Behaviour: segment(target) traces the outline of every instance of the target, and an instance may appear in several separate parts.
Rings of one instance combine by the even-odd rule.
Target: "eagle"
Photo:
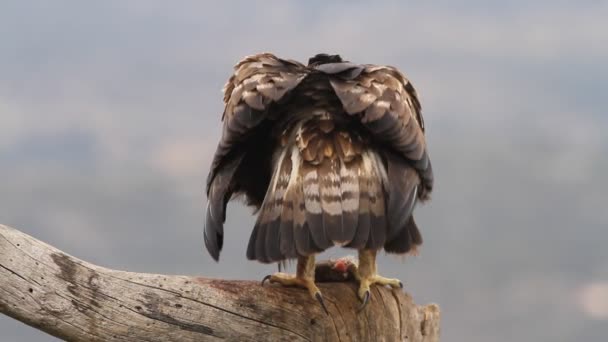
[[[246,57],[237,63],[223,90],[224,95],[223,130],[209,172],[206,189],[208,200],[204,231],[204,242],[212,258],[218,262],[223,243],[227,201],[240,196],[256,210],[257,218],[250,237],[246,253],[247,259],[265,263],[280,263],[297,258],[296,274],[276,273],[265,277],[263,281],[305,288],[326,310],[321,293],[315,283],[315,255],[333,246],[355,249],[359,252],[355,277],[359,287],[357,294],[363,309],[370,297],[370,286],[376,284],[398,288],[403,287],[400,280],[380,276],[377,272],[376,257],[378,250],[398,254],[415,253],[423,239],[412,214],[416,204],[428,200],[433,187],[433,173],[427,147],[420,101],[412,83],[395,67],[379,65],[350,63],[340,56],[323,53],[310,57],[307,66],[294,60],[282,59],[270,53],[262,53]]]

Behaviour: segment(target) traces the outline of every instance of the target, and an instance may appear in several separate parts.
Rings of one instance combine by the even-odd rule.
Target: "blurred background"
[[[259,279],[277,267],[245,261],[245,248],[255,219],[241,203],[230,204],[224,250],[219,264],[212,261],[203,246],[204,182],[220,132],[221,90],[234,65],[242,56],[265,51],[304,62],[318,52],[338,53],[354,62],[395,65],[413,81],[421,97],[436,180],[432,202],[416,211],[425,242],[419,257],[406,259],[383,255],[379,261],[382,274],[401,278],[418,304],[437,302],[442,308],[442,332],[444,341],[512,341],[516,336],[529,341],[601,341],[608,336],[608,145],[608,67],[608,2],[599,0],[479,1],[401,1],[397,2],[315,1],[216,2],[194,1],[3,1],[0,5],[0,223],[10,225],[82,259],[108,267],[141,272],[200,275],[236,279]],[[0,316],[0,341],[50,341],[54,339],[6,316]],[[325,256],[354,253],[336,249]]]

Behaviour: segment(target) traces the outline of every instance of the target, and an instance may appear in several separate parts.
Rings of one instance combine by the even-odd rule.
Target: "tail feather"
[[[294,199],[295,187],[291,183],[296,181],[290,178],[290,183],[284,199],[280,220],[279,230],[280,238],[280,252],[287,258],[293,258],[297,257],[297,252],[294,237],[294,227],[295,225],[294,210],[295,197]]]
[[[358,201],[358,208],[356,209],[357,217],[357,223],[355,233],[350,243],[345,246],[346,247],[360,249],[366,245],[369,237],[371,226],[371,220],[370,211],[371,213],[369,194],[369,175],[364,169],[362,160],[360,158],[357,162],[358,193],[359,194]]]
[[[293,208],[294,208],[293,215],[294,220],[293,227],[293,233],[295,248],[298,255],[305,256],[317,253],[323,250],[317,246],[313,238],[309,224],[307,222],[307,212],[305,202],[305,196],[303,190],[302,180],[299,175],[294,187]]]
[[[326,158],[318,169],[319,176],[320,194],[321,194],[320,201],[322,210],[323,228],[327,237],[330,241],[339,243],[345,241],[345,228],[342,219],[343,210],[341,200],[341,195],[339,169],[340,162],[338,158],[328,159]]]
[[[255,260],[257,259],[256,254],[256,242],[258,237],[259,225],[255,224],[251,234],[250,237],[246,253],[247,259],[251,260]]]
[[[281,242],[279,233],[281,213],[282,213],[284,195],[286,191],[291,171],[291,160],[285,157],[287,152],[283,151],[279,155],[278,163],[279,167],[272,177],[260,211],[251,237],[247,255],[248,259],[256,259],[263,262],[271,262],[284,259],[280,249]]]
[[[295,242],[294,231],[294,227],[293,220],[283,220],[283,216],[282,216],[279,227],[280,241],[280,254],[286,258],[296,258],[298,255]]]
[[[257,227],[257,235],[255,241],[255,257],[258,261],[262,262],[267,263],[271,262],[268,257],[266,251],[267,250],[266,243],[267,227],[263,224],[259,224]]]
[[[266,227],[266,251],[267,257],[270,262],[274,262],[279,261],[284,259],[283,254],[280,249],[281,235],[280,226],[281,222],[278,218],[268,223]]]
[[[282,214],[284,207],[284,199],[289,187],[291,172],[293,167],[291,159],[287,150],[282,152],[279,163],[280,167],[277,173],[275,173],[276,180],[273,187],[271,205],[271,211],[267,226],[266,241],[267,256],[270,261],[278,261],[284,259],[281,249],[281,233],[280,229],[282,218]]]
[[[315,245],[323,250],[333,245],[329,238],[324,223],[323,216],[323,209],[321,201],[321,197],[319,177],[319,172],[317,167],[313,165],[302,164],[303,180],[302,186],[303,186],[304,201],[306,212],[306,221],[310,230],[310,233],[314,241]]]
[[[353,162],[347,163],[343,161],[340,168],[340,197],[342,205],[342,226],[344,230],[343,241],[348,242],[352,241],[356,234],[359,216],[360,194],[359,180],[357,175],[358,167],[357,163]]]
[[[247,258],[269,263],[318,253],[336,244],[351,248],[379,250],[384,247],[389,253],[404,253],[421,243],[422,239],[411,214],[417,200],[417,187],[420,181],[415,171],[403,160],[388,154],[383,160],[377,152],[370,150],[362,151],[357,157],[346,161],[337,157],[326,157],[317,164],[305,161],[296,145],[281,151],[275,163],[276,167],[249,242]]]
[[[298,254],[296,247],[294,235],[294,228],[297,223],[296,217],[297,215],[295,206],[298,205],[297,200],[301,197],[301,193],[297,189],[301,189],[300,182],[298,175],[298,171],[300,167],[300,161],[299,156],[296,152],[295,148],[291,148],[285,158],[289,160],[290,167],[283,170],[283,177],[286,184],[286,188],[284,196],[282,200],[282,205],[278,230],[280,245],[280,254],[286,258],[296,258]]]

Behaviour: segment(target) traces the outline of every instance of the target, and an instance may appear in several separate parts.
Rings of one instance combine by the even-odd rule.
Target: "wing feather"
[[[207,182],[208,189],[217,172],[217,168],[221,166],[230,152],[235,148],[237,144],[245,142],[253,129],[259,125],[263,120],[268,118],[270,106],[279,101],[288,93],[294,89],[309,73],[305,66],[299,63],[282,59],[268,53],[264,53],[246,57],[235,66],[235,71],[224,87],[224,95],[225,109],[222,117],[223,123],[223,132],[214,157]]]
[[[235,66],[235,71],[224,87],[224,97],[225,109],[222,117],[223,123],[222,136],[216,150],[207,180],[207,196],[209,201],[205,229],[205,246],[214,259],[218,260],[223,241],[223,227],[225,212],[225,203],[237,189],[233,178],[247,150],[246,146],[249,139],[261,124],[273,116],[271,108],[273,103],[280,101],[295,88],[309,73],[305,66],[297,62],[281,59],[269,53],[264,53],[246,57]],[[280,245],[278,241],[262,241],[267,229],[265,224],[261,226],[256,225],[252,238],[256,238],[256,248],[248,249],[248,256],[256,254],[269,247],[266,257],[278,257]],[[274,223],[270,228],[271,232],[278,230]],[[262,210],[261,215],[269,215]]]
[[[405,227],[407,222],[412,214],[417,198],[417,188],[420,183],[420,179],[417,173],[403,159],[390,152],[385,153],[387,164],[387,174],[389,187],[388,188],[388,199],[387,214],[389,222],[387,236],[387,240],[391,240]]]
[[[387,66],[381,66],[367,65],[359,75],[351,79],[336,77],[330,77],[331,86],[348,114],[358,116],[363,124],[369,131],[375,139],[384,143],[404,157],[420,175],[422,186],[417,196],[424,201],[432,190],[433,184],[433,176],[424,135],[424,125],[417,93],[409,80],[395,68]]]

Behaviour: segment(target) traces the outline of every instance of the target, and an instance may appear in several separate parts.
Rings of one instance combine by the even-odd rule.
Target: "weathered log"
[[[351,282],[323,283],[319,286],[325,297],[330,315],[325,314],[305,290],[272,286],[262,286],[256,281],[231,281],[190,276],[175,276],[127,272],[108,269],[82,261],[15,229],[0,224],[0,312],[57,337],[73,341],[213,341],[217,340],[238,341],[438,341],[440,313],[436,305],[416,306],[409,295],[402,291],[374,287],[370,304],[361,312],[357,313],[356,285]]]

